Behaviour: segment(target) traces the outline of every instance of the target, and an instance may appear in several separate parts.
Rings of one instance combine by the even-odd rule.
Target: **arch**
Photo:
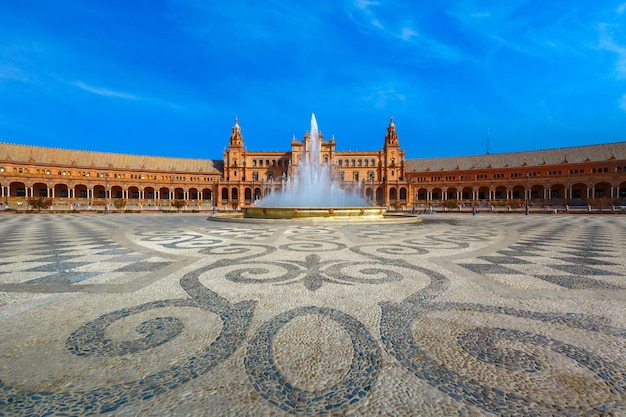
[[[223,187],[221,191],[221,202],[224,203],[228,202],[229,200],[229,191],[227,187]]]
[[[122,199],[123,197],[123,191],[121,186],[112,186],[111,189],[111,194],[110,194],[112,199]]]
[[[234,201],[238,201],[239,199],[239,192],[238,188],[234,187],[231,190],[231,200]]]
[[[619,184],[617,196],[620,199],[624,199],[626,203],[626,181]]]
[[[69,196],[69,190],[66,184],[55,184],[53,188],[54,190],[54,194],[56,198],[68,198]]]
[[[395,187],[391,187],[389,190],[389,201],[392,202],[396,202],[397,200],[397,190]]]
[[[407,199],[407,188],[405,187],[401,187],[399,191],[400,191],[399,196],[400,201],[406,203]]]
[[[159,190],[159,195],[161,200],[169,200],[171,197],[170,193],[170,189],[166,187],[161,187]]]
[[[202,191],[202,196],[203,200],[211,201],[212,199],[212,189],[208,188],[203,188]]]
[[[587,198],[587,190],[588,188],[586,184],[582,183],[576,183],[572,185],[571,190],[571,197],[569,197],[573,200],[586,200]]]
[[[155,199],[156,193],[155,194],[155,189],[152,187],[145,187],[144,190],[144,199]]]
[[[521,200],[525,199],[525,187],[521,185],[517,185],[512,188],[511,193],[511,198],[515,200]]]
[[[438,187],[436,187],[431,190],[431,200],[442,200],[443,198],[443,192],[442,188]]]
[[[416,196],[416,200],[419,201],[426,201],[428,198],[428,192],[426,188],[419,188],[417,191]]]
[[[449,187],[445,192],[445,199],[448,200],[456,200],[457,198],[457,188],[455,187]]]
[[[262,198],[262,194],[261,189],[260,187],[255,187],[254,190],[254,200],[260,200]]]
[[[535,184],[530,187],[530,199],[543,199],[545,194],[544,192],[545,188],[543,185],[539,184]]]
[[[174,189],[174,193],[173,195],[174,199],[179,200],[184,200],[185,198],[185,193],[183,188],[181,187],[177,187]]]
[[[595,184],[593,188],[593,194],[594,192],[593,198],[606,198],[611,197],[611,184],[607,182],[600,182],[596,184]]]
[[[562,184],[552,184],[548,190],[548,199],[552,200],[563,199],[565,198],[565,186]]]
[[[93,196],[96,198],[104,199],[107,198],[106,193],[105,187],[102,185],[95,185],[93,189]]]
[[[501,186],[496,186],[494,190],[494,196],[493,196],[495,200],[506,200],[507,198],[507,189],[505,186],[499,185]]]
[[[87,186],[83,184],[78,184],[74,186],[74,197],[84,199],[89,198],[89,194]]]
[[[128,187],[128,199],[139,199],[140,197],[140,195],[139,188],[135,186],[130,186],[132,187]]]
[[[27,190],[25,184],[22,182],[11,182],[9,185],[9,196],[12,197],[26,197]]]
[[[463,187],[461,191],[461,199],[464,200],[473,200],[473,189],[470,187]]]
[[[376,188],[376,202],[378,205],[382,205],[383,203],[383,191],[381,187],[377,187],[379,188]]]
[[[489,199],[489,191],[490,191],[489,187],[485,186],[482,186],[478,188],[477,193],[477,199],[480,200],[485,200]]]
[[[252,190],[250,187],[246,187],[244,190],[244,202],[249,203],[252,201],[252,194],[253,196]]]
[[[32,189],[33,187],[33,197],[49,197],[49,193],[47,185],[44,183],[39,182],[34,184],[33,183]]]
[[[193,187],[188,189],[188,196],[189,200],[198,200],[199,198],[199,193],[197,188]]]

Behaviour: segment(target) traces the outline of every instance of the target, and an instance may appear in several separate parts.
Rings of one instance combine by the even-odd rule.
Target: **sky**
[[[302,140],[314,113],[325,140],[334,135],[337,151],[380,150],[391,116],[407,158],[445,157],[546,149],[626,141],[626,0],[439,0],[427,1],[401,0],[263,0],[60,0],[56,1],[0,0],[0,142],[60,148],[160,156],[221,159],[237,117],[249,151],[289,151],[292,137]]]

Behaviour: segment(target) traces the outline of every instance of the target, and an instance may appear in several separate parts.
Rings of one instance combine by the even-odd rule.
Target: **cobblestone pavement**
[[[206,215],[166,215],[1,215],[0,223],[0,416],[16,415],[215,416],[344,415],[351,416],[456,416],[507,415],[626,416],[626,216],[510,215],[430,215],[420,223],[239,222],[207,220]]]

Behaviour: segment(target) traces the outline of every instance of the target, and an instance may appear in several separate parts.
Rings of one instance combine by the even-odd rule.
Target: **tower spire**
[[[238,122],[238,117],[236,114],[235,122],[234,126],[232,128],[232,132],[230,136],[230,146],[239,146],[239,147],[243,146],[243,138],[241,133],[241,129]]]

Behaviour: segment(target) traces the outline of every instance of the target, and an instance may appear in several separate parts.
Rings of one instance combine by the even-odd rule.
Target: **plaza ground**
[[[207,219],[207,214],[16,214],[0,216],[0,415],[231,416],[339,415],[357,416],[626,415],[626,215],[481,214],[426,214],[421,222],[330,223],[302,221],[251,222]]]

